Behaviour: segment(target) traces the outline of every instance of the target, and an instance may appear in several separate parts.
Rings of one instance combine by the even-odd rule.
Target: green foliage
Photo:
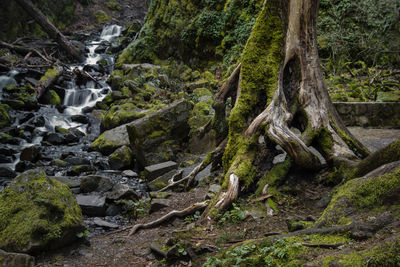
[[[201,216],[201,215],[200,211],[196,211],[193,215],[185,217],[184,222],[185,220],[185,223],[189,224],[198,220]]]
[[[150,207],[150,200],[151,199],[147,198],[145,199],[141,199],[137,201],[129,200],[123,200],[125,199],[115,201],[116,204],[121,205],[123,209],[127,212],[127,217],[130,219],[135,220],[143,217],[147,215],[148,215]]]
[[[96,10],[93,15],[94,15],[98,23],[100,23],[100,24],[107,21],[111,20],[111,17],[108,16],[107,13],[102,10]]]
[[[243,209],[242,209],[234,203],[232,204],[233,208],[230,210],[225,212],[219,220],[220,225],[221,224],[224,224],[228,222],[231,222],[235,224],[241,221],[245,218],[245,215]]]
[[[339,70],[343,67],[345,62],[361,60],[365,61],[369,66],[374,65],[389,65],[396,66],[400,61],[400,29],[399,25],[400,15],[398,11],[400,7],[400,2],[396,0],[362,0],[358,1],[346,0],[321,0],[320,5],[320,13],[318,21],[319,36],[318,41],[320,48],[319,50],[321,57],[327,60],[325,65],[331,70]]]

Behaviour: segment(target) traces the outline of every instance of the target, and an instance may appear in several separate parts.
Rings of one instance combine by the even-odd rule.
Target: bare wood
[[[236,94],[237,89],[241,70],[241,63],[240,63],[231,74],[226,81],[219,89],[214,98],[216,102],[220,103],[224,103],[228,97],[232,94]]]
[[[235,174],[233,173],[229,175],[228,188],[226,192],[221,192],[219,196],[218,202],[214,206],[219,209],[221,211],[227,208],[237,199],[239,192],[239,177]]]
[[[56,41],[67,54],[76,60],[81,60],[81,54],[68,40],[50,21],[30,0],[16,0],[17,3],[33,18],[50,37]]]
[[[262,201],[269,198],[273,196],[274,195],[268,194],[252,199],[251,202],[253,202]]]
[[[137,232],[138,230],[152,228],[161,224],[175,217],[183,217],[191,214],[195,212],[196,211],[203,209],[207,207],[208,203],[209,202],[206,201],[202,202],[198,202],[184,209],[179,211],[175,210],[172,211],[158,219],[148,223],[142,224],[138,224],[134,225],[128,235],[128,237]]]

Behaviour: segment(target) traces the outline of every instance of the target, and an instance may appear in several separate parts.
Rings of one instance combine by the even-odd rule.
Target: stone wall
[[[346,126],[378,127],[395,128],[400,128],[400,103],[398,102],[385,103],[377,102],[335,102],[334,105]]]

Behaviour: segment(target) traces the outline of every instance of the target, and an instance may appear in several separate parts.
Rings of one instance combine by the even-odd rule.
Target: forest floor
[[[250,195],[237,204],[245,213],[244,219],[232,222],[231,218],[224,222],[219,221],[211,223],[205,219],[201,224],[197,224],[193,216],[175,219],[156,228],[140,230],[136,233],[128,237],[129,228],[97,235],[86,238],[86,242],[46,254],[36,258],[37,266],[162,266],[200,266],[211,256],[233,245],[249,239],[261,238],[267,235],[288,232],[286,221],[289,217],[318,218],[330,200],[330,193],[334,188],[317,183],[315,176],[324,174],[311,174],[298,171],[291,173],[288,185],[292,188],[278,204],[278,212],[270,217],[266,216],[265,208],[261,202],[252,202]],[[200,185],[189,192],[171,193],[168,198],[170,206],[131,223],[146,223],[154,220],[174,209],[180,210],[196,202],[203,201],[209,191],[209,184],[200,182]],[[350,131],[372,150],[377,150],[400,137],[400,129],[366,129],[359,127],[351,127]],[[183,254],[178,258],[173,258],[169,261],[164,260],[151,250],[151,246],[159,248],[166,251],[171,244],[177,244],[176,248]],[[394,233],[382,230],[366,241],[357,243],[357,249],[366,247],[393,234]],[[325,255],[341,252],[341,248],[327,249]],[[308,256],[312,259],[321,256],[320,251]],[[197,253],[190,253],[193,249]]]

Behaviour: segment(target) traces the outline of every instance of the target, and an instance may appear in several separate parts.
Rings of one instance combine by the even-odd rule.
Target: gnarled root
[[[132,227],[128,235],[128,237],[132,235],[141,229],[146,229],[155,227],[175,217],[183,217],[191,214],[199,210],[203,209],[207,207],[208,203],[209,202],[205,201],[203,202],[198,202],[184,209],[179,211],[175,210],[172,211],[158,219],[148,223],[142,224],[137,224]]]
[[[235,174],[233,173],[229,175],[228,188],[226,192],[221,192],[215,205],[216,208],[221,211],[226,209],[227,208],[237,199],[239,192],[239,177]]]

